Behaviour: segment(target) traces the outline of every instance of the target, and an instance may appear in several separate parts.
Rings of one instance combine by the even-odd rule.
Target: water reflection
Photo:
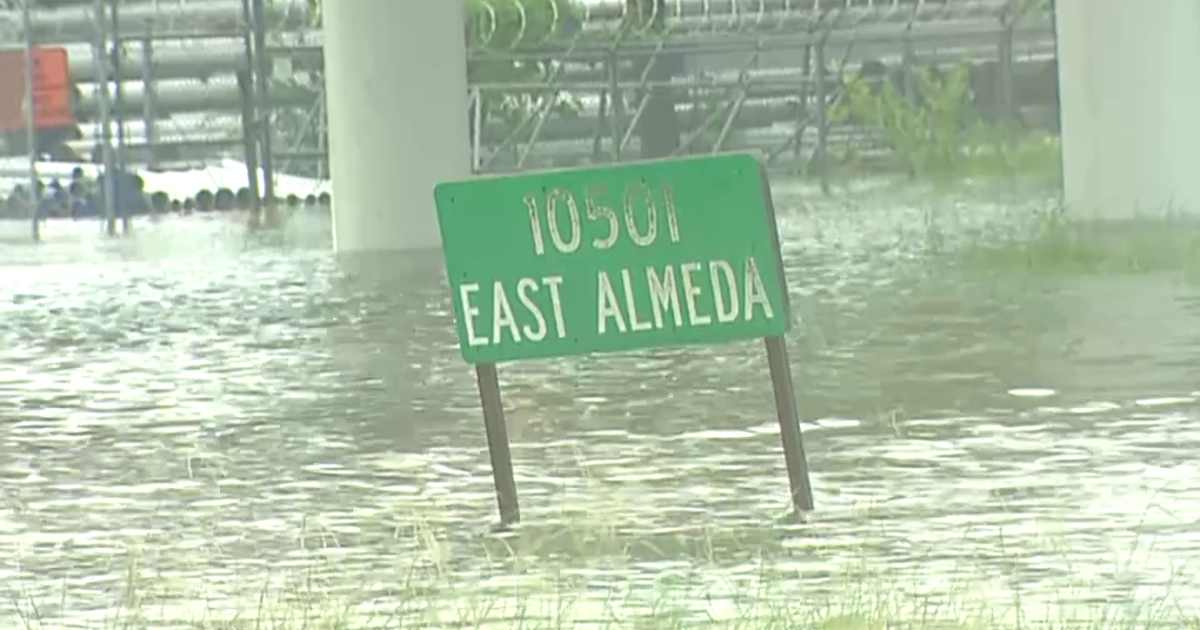
[[[1071,331],[1063,339],[1066,352],[1053,353],[1053,357],[1070,357],[1074,369],[1063,367],[1054,370],[1066,387],[1085,386],[1126,398],[1135,398],[1153,391],[1191,391],[1200,386],[1200,330],[1194,325],[1200,313],[1200,302],[1194,292],[1183,286],[1177,274],[1161,271],[1121,277],[1085,277],[1076,280],[1063,295],[1070,311]]]
[[[506,365],[501,369],[527,528],[503,542],[482,534],[494,518],[494,501],[472,372],[456,352],[450,307],[435,255],[333,258],[319,222],[294,224],[282,235],[249,238],[239,226],[195,220],[141,226],[133,241],[107,241],[88,228],[60,229],[44,245],[0,249],[0,491],[0,582],[42,602],[41,614],[78,623],[112,614],[131,572],[138,575],[143,600],[185,616],[200,602],[252,602],[245,585],[299,579],[364,600],[394,597],[397,584],[454,575],[454,582],[509,593],[515,575],[543,581],[567,579],[601,590],[612,584],[647,597],[667,584],[699,589],[711,600],[765,572],[817,596],[853,565],[902,575],[906,593],[942,593],[953,580],[969,580],[991,601],[1059,599],[1073,586],[1080,602],[1170,590],[1186,607],[1196,604],[1189,563],[1197,551],[1196,384],[1194,367],[1200,324],[1195,291],[1166,275],[1050,275],[1028,268],[964,265],[954,251],[968,238],[1011,223],[1021,206],[889,198],[829,204],[784,202],[783,235],[798,324],[791,341],[820,512],[804,529],[778,525],[788,493],[761,344],[752,343]],[[505,558],[512,547],[530,558],[515,565]]]

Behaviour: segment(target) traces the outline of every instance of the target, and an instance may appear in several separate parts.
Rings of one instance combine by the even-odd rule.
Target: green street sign
[[[437,185],[435,196],[462,356],[475,367],[502,528],[521,520],[497,366],[505,361],[763,338],[774,395],[793,508],[800,515],[814,507],[785,337],[791,318],[772,201],[765,171],[752,154],[733,154],[475,179]]]
[[[760,163],[752,154],[728,155],[482,178],[438,185],[435,196],[461,352],[468,363],[478,364],[688,344],[710,344],[783,335],[789,328],[791,319],[769,187]]]

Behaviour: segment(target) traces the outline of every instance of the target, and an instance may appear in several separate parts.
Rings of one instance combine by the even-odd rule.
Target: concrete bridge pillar
[[[323,26],[330,169],[332,178],[334,247],[337,251],[415,250],[439,247],[440,239],[432,192],[438,182],[470,176],[467,100],[464,0],[326,0],[323,4]]]
[[[1168,209],[1200,217],[1200,3],[1195,0],[1057,0],[1056,9],[1065,201],[1072,212],[1081,218],[1128,219],[1140,214],[1158,216]]]

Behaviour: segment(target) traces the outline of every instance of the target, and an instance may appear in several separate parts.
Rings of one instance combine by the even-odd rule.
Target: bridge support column
[[[1200,4],[1194,0],[1156,0],[1137,3],[1129,0],[1057,0],[1056,11],[1065,202],[1076,217],[1096,219],[1128,219],[1139,215],[1161,216],[1167,209],[1200,217]]]
[[[322,3],[330,168],[333,192],[333,234],[336,251],[415,250],[439,247],[440,239],[432,192],[437,182],[470,176],[468,110],[463,0],[341,0]]]

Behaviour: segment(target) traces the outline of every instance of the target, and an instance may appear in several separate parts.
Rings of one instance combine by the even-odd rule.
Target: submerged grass
[[[396,546],[349,573],[343,568],[347,549],[316,521],[305,519],[298,532],[280,532],[279,540],[296,540],[297,549],[271,549],[262,559],[216,551],[198,554],[184,575],[165,576],[155,559],[175,553],[174,547],[127,548],[122,580],[107,583],[102,576],[87,577],[59,589],[10,579],[0,586],[0,630],[54,630],[83,627],[101,630],[333,630],[471,628],[667,630],[701,628],[748,630],[928,630],[1144,630],[1175,629],[1200,630],[1200,618],[1176,605],[1174,580],[1141,591],[1115,576],[1133,574],[1134,556],[1149,552],[1138,544],[1098,583],[1076,583],[1068,554],[1070,542],[1051,529],[1019,550],[992,546],[978,566],[960,553],[967,540],[944,539],[914,563],[898,568],[883,535],[848,536],[838,517],[803,524],[766,519],[737,526],[711,526],[696,521],[648,533],[643,511],[621,509],[628,496],[599,480],[584,478],[604,501],[539,514],[511,533],[496,534],[449,518],[431,504],[428,513],[408,513],[397,527],[390,516],[358,522],[364,528],[393,527]],[[995,557],[1062,554],[1064,570],[1048,587],[1046,577]],[[887,513],[865,504],[855,511],[856,527],[883,533],[889,526]]]
[[[949,586],[944,593],[914,592],[899,583],[864,576],[858,585],[848,585],[834,595],[808,594],[795,583],[750,585],[717,597],[706,590],[664,587],[645,594],[617,585],[601,588],[550,579],[541,584],[529,580],[500,594],[474,593],[469,582],[455,584],[449,578],[437,589],[400,584],[388,589],[365,589],[358,593],[330,593],[310,585],[261,587],[237,604],[210,602],[171,610],[137,594],[137,589],[154,586],[129,584],[122,607],[101,621],[85,625],[104,630],[182,629],[199,630],[341,630],[423,628],[520,628],[530,630],[558,628],[654,629],[714,628],[748,630],[789,629],[840,630],[879,630],[899,628],[918,630],[1017,630],[1021,629],[1072,630],[1143,630],[1174,629],[1200,630],[1200,620],[1163,598],[1134,602],[1025,606],[1021,601],[988,603],[987,596],[960,585]],[[50,630],[81,625],[43,615],[44,606],[28,598],[13,597],[17,626],[25,630]]]
[[[1103,587],[1065,585],[1058,596],[1023,591],[1006,580],[945,575],[931,563],[930,575],[903,575],[860,559],[848,559],[824,572],[790,567],[775,547],[756,548],[758,536],[739,537],[742,554],[756,561],[729,569],[728,559],[706,558],[724,545],[718,539],[693,550],[663,550],[662,571],[638,585],[605,570],[605,564],[638,563],[618,550],[654,546],[641,536],[612,530],[577,532],[570,524],[482,538],[492,568],[486,572],[456,570],[438,547],[447,543],[429,530],[412,532],[429,545],[424,557],[413,560],[407,576],[392,583],[376,575],[348,576],[339,571],[336,559],[306,549],[307,566],[248,584],[233,596],[187,596],[131,553],[118,591],[106,594],[112,605],[102,618],[80,618],[67,588],[51,599],[6,583],[12,614],[0,627],[24,630],[56,630],[79,626],[107,630],[332,630],[468,628],[681,630],[685,628],[855,630],[913,629],[918,630],[1117,630],[1200,629],[1200,619],[1174,604],[1168,591],[1106,601]],[[600,544],[609,556],[602,563],[562,556],[556,548],[576,548]],[[524,540],[540,536],[556,538],[559,543]],[[792,536],[813,542],[800,526]],[[578,533],[578,543],[561,544]]]

